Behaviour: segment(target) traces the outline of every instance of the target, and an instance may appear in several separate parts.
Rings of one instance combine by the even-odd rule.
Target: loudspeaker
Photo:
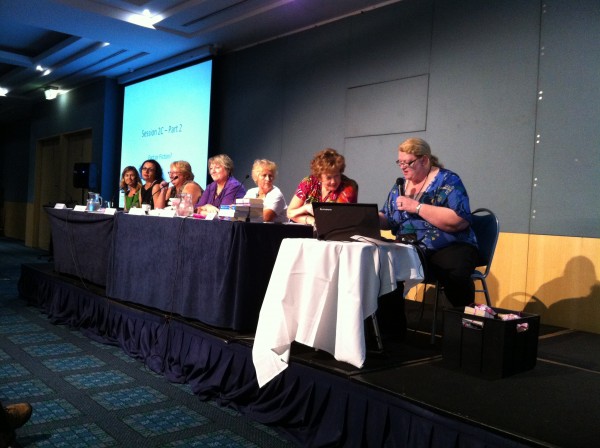
[[[84,188],[89,190],[93,190],[97,188],[97,168],[95,163],[75,163],[73,170],[73,188]]]

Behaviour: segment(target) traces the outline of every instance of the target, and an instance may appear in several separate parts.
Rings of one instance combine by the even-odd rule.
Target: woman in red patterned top
[[[310,164],[311,174],[301,181],[288,207],[287,215],[292,221],[305,224],[314,225],[314,218],[312,208],[312,202],[329,202],[356,203],[358,195],[358,186],[356,182],[343,175],[345,167],[345,157],[333,149],[327,148],[315,154]]]

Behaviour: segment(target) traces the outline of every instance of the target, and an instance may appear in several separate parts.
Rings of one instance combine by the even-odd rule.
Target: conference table
[[[73,211],[72,209],[58,209],[45,207],[51,228],[53,257],[54,261],[54,270],[59,273],[75,276],[84,282],[88,281],[97,285],[105,286],[107,277],[109,256],[111,248],[114,216],[98,213]]]
[[[114,222],[112,251],[109,260],[109,274],[107,278],[106,295],[111,298],[153,308],[167,315],[176,315],[195,320],[212,326],[240,331],[253,331],[256,327],[261,306],[281,242],[286,238],[306,238],[312,236],[312,227],[298,224],[250,223],[236,221],[208,220],[174,217],[144,216],[118,213]]]
[[[364,320],[377,311],[377,298],[396,289],[398,281],[403,281],[407,291],[423,280],[423,269],[416,248],[409,245],[381,242],[341,242],[310,239],[283,239],[261,308],[253,346],[253,361],[260,388],[288,367],[291,343],[294,341],[332,353],[337,360],[346,362],[360,368],[366,360],[366,348],[364,336]]]

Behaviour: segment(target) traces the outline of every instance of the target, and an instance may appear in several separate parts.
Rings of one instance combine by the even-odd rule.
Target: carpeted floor
[[[171,384],[116,347],[100,344],[71,329],[51,324],[38,308],[27,307],[18,297],[17,286],[22,264],[48,262],[46,255],[26,248],[21,243],[0,238],[0,399],[5,403],[27,400],[35,406],[32,420],[18,432],[24,447],[184,446],[243,447],[292,446],[290,442],[274,429],[254,422],[235,411],[202,401],[185,385]],[[292,362],[337,375],[369,391],[381,391],[432,412],[430,416],[440,415],[506,438],[506,446],[512,446],[512,440],[528,446],[577,448],[597,445],[598,435],[596,418],[600,413],[600,403],[596,398],[600,382],[600,335],[541,325],[538,342],[537,363],[535,368],[498,380],[491,381],[448,368],[441,357],[441,337],[432,347],[427,331],[431,326],[431,313],[427,311],[419,327],[423,332],[410,332],[404,343],[386,342],[383,353],[369,352],[365,366],[361,369],[336,361],[331,355],[296,343],[292,345]],[[213,329],[215,333],[251,348],[253,336]],[[408,321],[417,327],[420,306],[407,302]]]
[[[293,446],[275,430],[250,420],[231,409],[220,407],[212,402],[204,402],[192,393],[188,386],[170,383],[124,353],[120,348],[95,342],[76,330],[51,324],[37,308],[28,307],[18,298],[17,287],[21,264],[48,260],[47,254],[25,248],[21,242],[0,237],[0,398],[4,404],[25,401],[32,403],[34,412],[30,421],[18,431],[18,441],[22,447],[239,447],[272,447]]]

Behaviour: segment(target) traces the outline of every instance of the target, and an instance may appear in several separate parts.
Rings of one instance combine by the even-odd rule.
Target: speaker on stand
[[[73,170],[73,188],[82,188],[82,204],[85,205],[84,194],[84,189],[93,190],[97,189],[97,168],[95,163],[89,162],[87,163],[75,163]]]

